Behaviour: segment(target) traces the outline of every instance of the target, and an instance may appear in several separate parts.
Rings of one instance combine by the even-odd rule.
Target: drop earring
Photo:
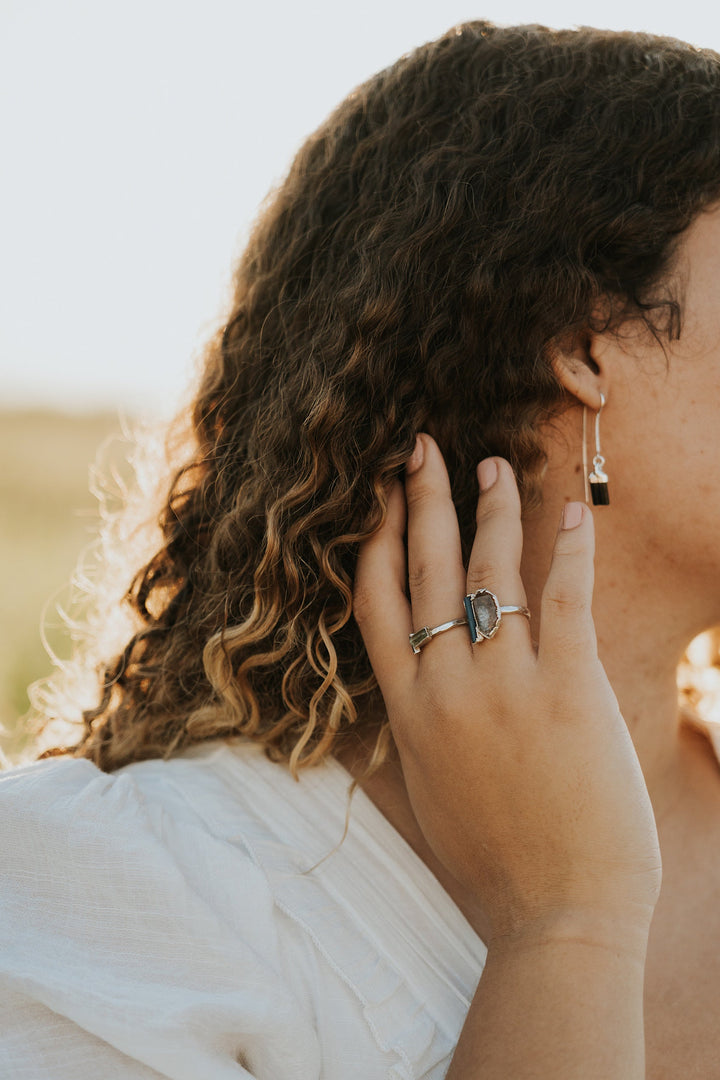
[[[601,450],[599,424],[600,426],[600,415],[606,403],[606,399],[602,391],[600,395],[601,403],[595,417],[595,454],[593,458],[593,470],[588,475],[587,454],[586,419],[587,407],[584,405],[583,416],[583,461],[586,490],[586,503],[590,494],[593,505],[609,505],[608,477],[604,470],[605,460]]]

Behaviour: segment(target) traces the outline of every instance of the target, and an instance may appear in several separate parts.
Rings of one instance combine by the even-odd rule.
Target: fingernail
[[[424,450],[422,440],[418,437],[416,437],[416,443],[412,454],[405,466],[406,474],[410,474],[418,470],[422,465],[424,457]]]
[[[584,514],[584,504],[580,502],[569,502],[564,505],[562,524],[562,528],[566,530],[573,529],[580,525]]]
[[[477,473],[480,487],[482,491],[487,491],[496,481],[498,477],[498,468],[497,463],[494,459],[490,458],[480,462],[477,469]]]

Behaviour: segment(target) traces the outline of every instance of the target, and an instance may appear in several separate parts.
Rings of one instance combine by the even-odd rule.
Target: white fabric
[[[349,833],[341,847],[350,777],[336,761],[302,773],[300,783],[253,745],[220,740],[192,748],[168,761],[144,761],[106,775],[86,760],[51,759],[0,773],[0,1076],[19,1080],[206,1080],[354,1080],[438,1078],[444,1076],[484,962],[486,948],[428,869],[360,790],[353,797]]]
[[[335,760],[302,774],[299,783],[250,744],[216,739],[164,761],[139,762],[107,775],[85,760],[51,759],[0,773],[0,1077],[15,1080],[305,1080],[440,1080],[445,1074],[485,960],[486,948],[436,879],[361,790],[354,794],[347,839],[337,848],[344,829],[349,775]],[[704,725],[720,757],[719,726]]]

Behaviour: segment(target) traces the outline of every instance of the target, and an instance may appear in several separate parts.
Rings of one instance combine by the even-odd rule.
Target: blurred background
[[[720,51],[720,8],[701,2],[659,5],[655,0],[364,0],[362,5],[336,0],[253,0],[0,0],[0,116],[5,162],[0,179],[0,583],[0,751],[13,758],[26,744],[21,718],[28,708],[27,685],[51,670],[40,636],[96,524],[88,470],[99,446],[134,420],[162,424],[185,399],[204,342],[226,310],[231,269],[262,199],[283,174],[301,142],[354,86],[405,52],[468,18],[488,18],[501,23],[538,22],[557,27],[587,25],[665,33]]]

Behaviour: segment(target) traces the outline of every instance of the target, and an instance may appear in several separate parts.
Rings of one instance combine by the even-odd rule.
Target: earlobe
[[[598,363],[602,353],[602,344],[598,337],[585,333],[556,345],[551,361],[553,372],[566,391],[581,404],[597,410],[600,406],[602,392],[607,399],[606,375],[603,371],[602,362]]]

